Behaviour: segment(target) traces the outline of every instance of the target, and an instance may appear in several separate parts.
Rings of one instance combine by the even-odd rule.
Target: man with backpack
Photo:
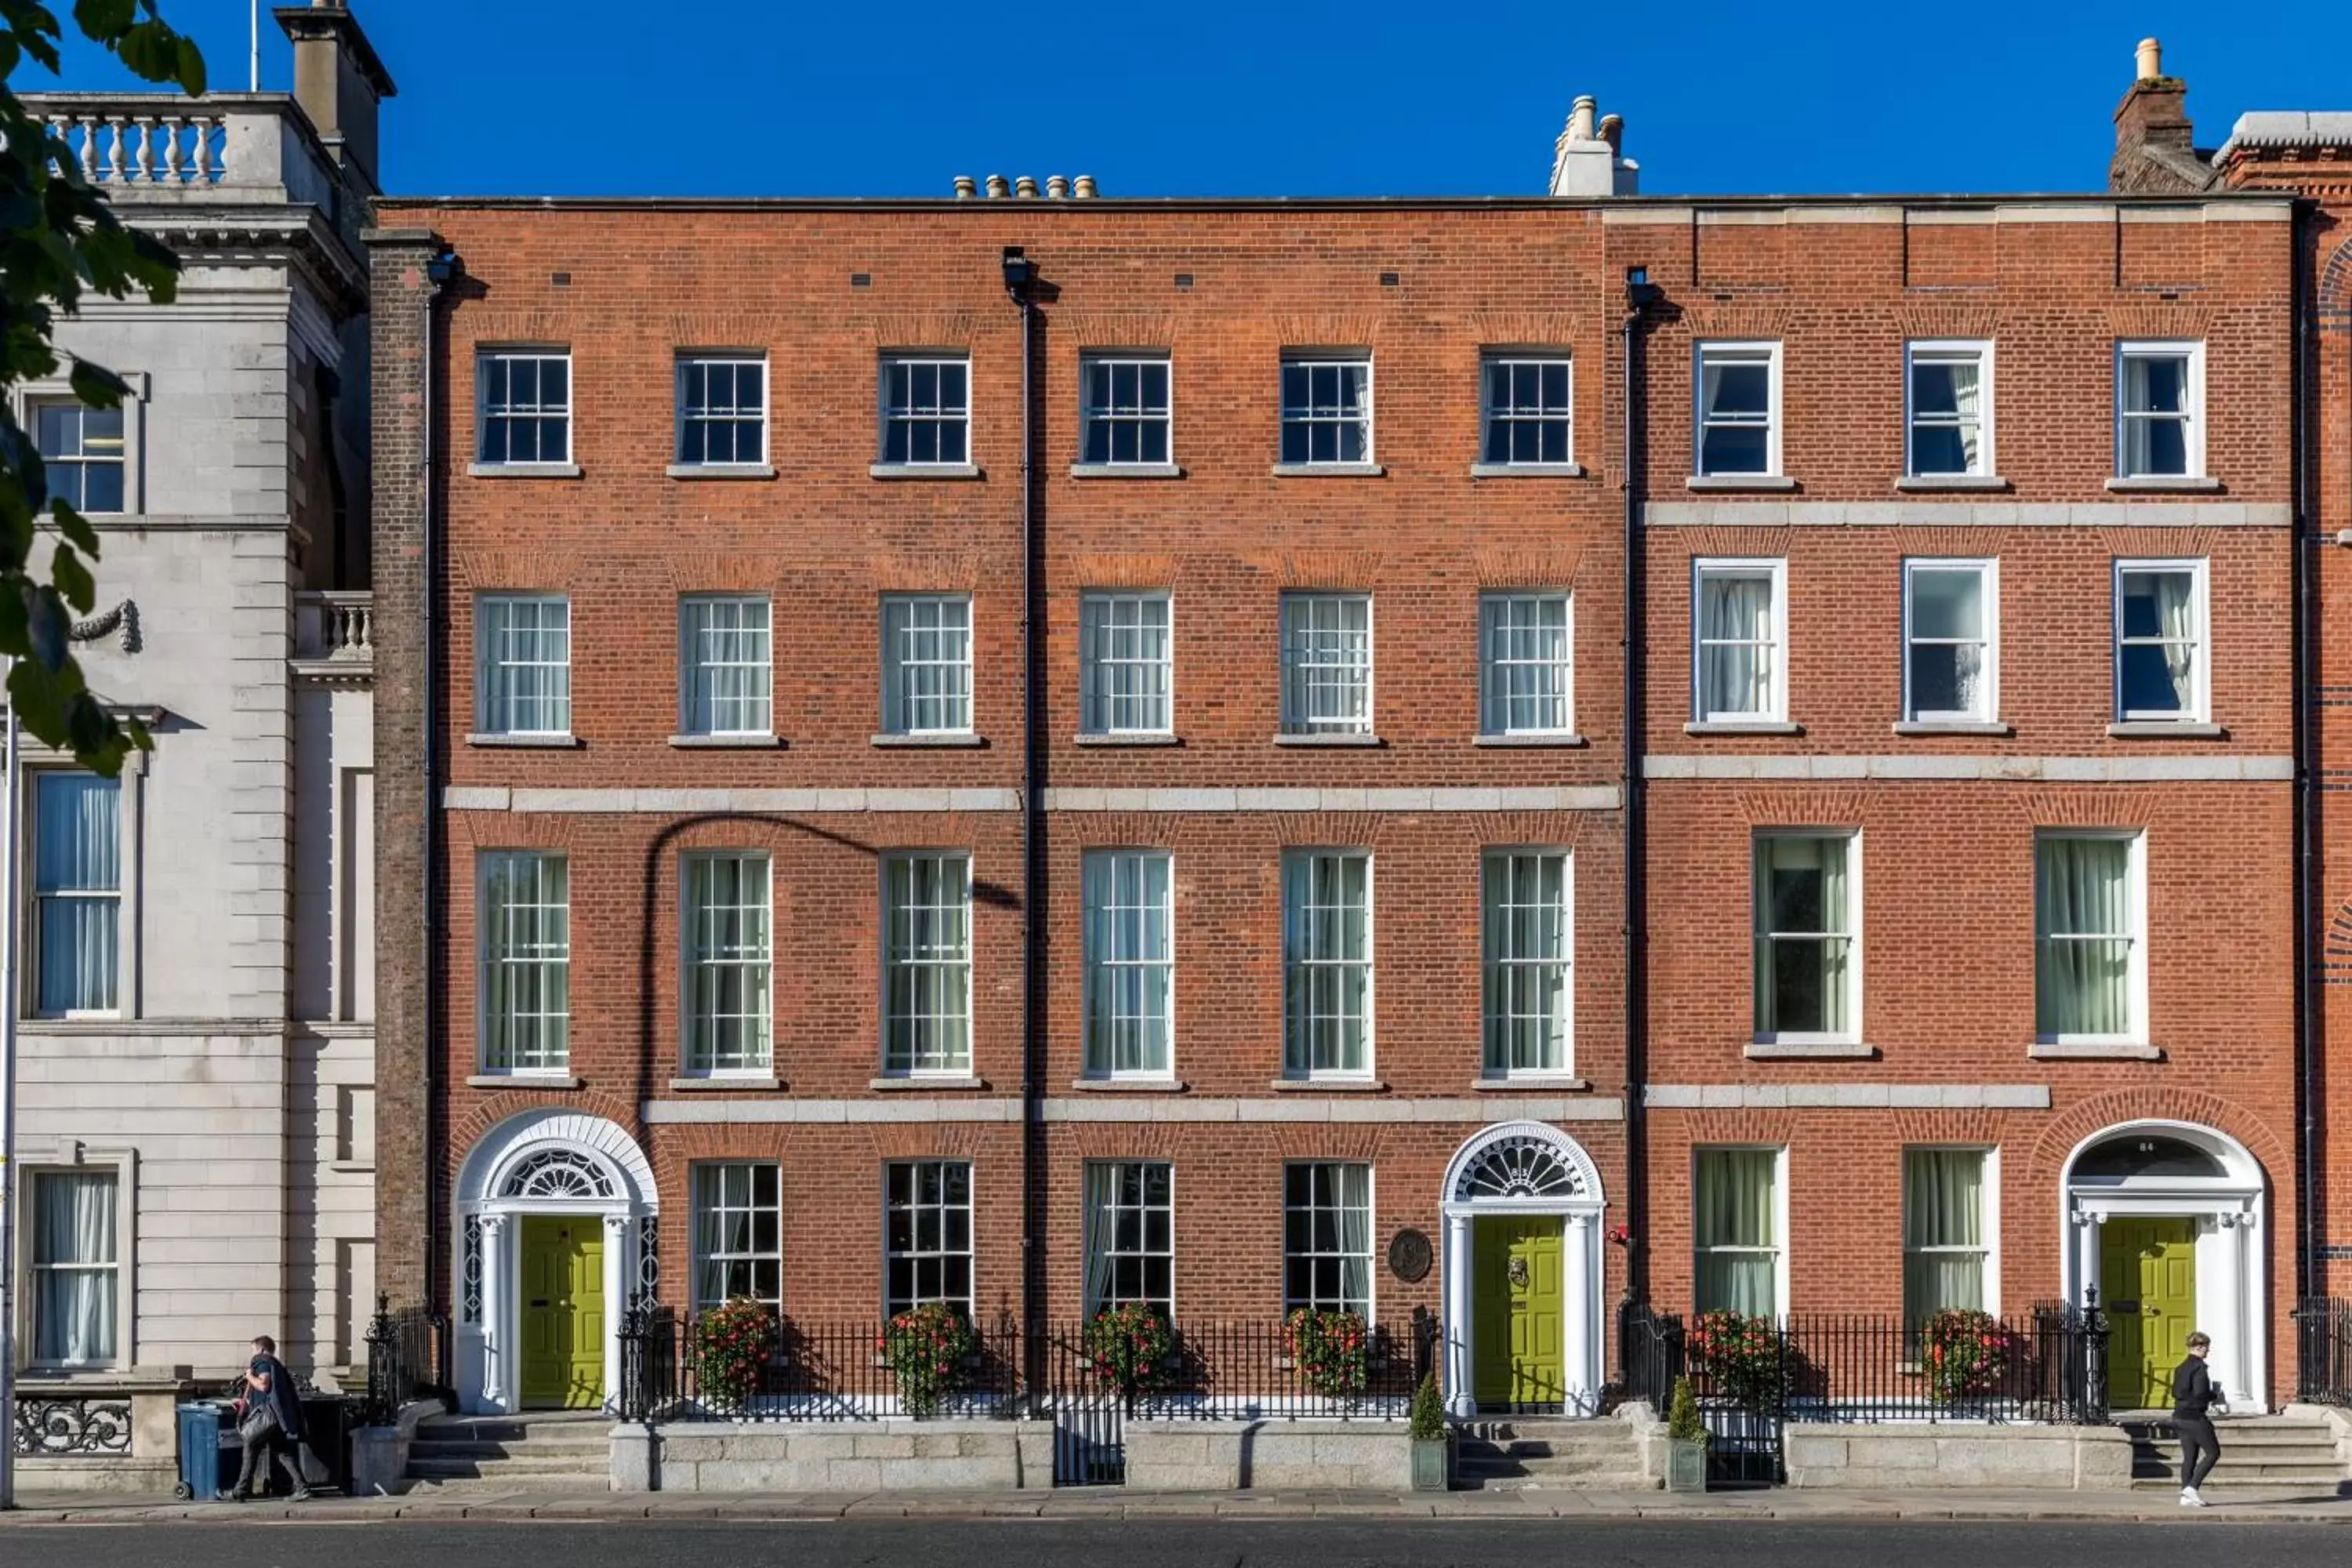
[[[246,1393],[239,1405],[239,1432],[245,1446],[239,1479],[226,1498],[238,1503],[250,1500],[257,1479],[267,1489],[276,1462],[284,1462],[291,1482],[290,1501],[306,1501],[310,1495],[303,1471],[299,1446],[301,1425],[299,1403],[292,1373],[275,1354],[275,1342],[266,1334],[252,1341],[253,1356],[242,1378]]]

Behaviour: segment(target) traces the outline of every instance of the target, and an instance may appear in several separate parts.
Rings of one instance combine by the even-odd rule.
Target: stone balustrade
[[[373,658],[372,594],[362,591],[320,591],[298,594],[296,657],[306,659],[325,659],[358,663],[372,663]]]
[[[173,93],[67,93],[26,95],[26,111],[45,124],[85,177],[129,209],[149,203],[183,205],[221,200],[306,203],[335,216],[339,209],[339,175],[324,148],[289,95],[266,93],[220,93],[195,100]]]

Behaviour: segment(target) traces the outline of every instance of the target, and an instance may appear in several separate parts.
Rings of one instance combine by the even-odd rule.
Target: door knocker
[[[1507,1262],[1507,1274],[1509,1284],[1516,1289],[1528,1286],[1530,1275],[1527,1260],[1522,1257],[1511,1257]]]

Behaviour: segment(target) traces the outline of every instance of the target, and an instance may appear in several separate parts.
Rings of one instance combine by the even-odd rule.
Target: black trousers
[[[299,1495],[307,1490],[299,1446],[281,1430],[273,1426],[266,1435],[246,1444],[236,1490],[239,1495],[251,1496],[257,1479],[264,1488],[274,1488],[276,1466],[283,1464],[289,1479],[288,1495]]]
[[[2214,1428],[2209,1417],[2175,1417],[2172,1424],[2182,1447],[2181,1476],[2184,1488],[2200,1488],[2220,1457],[2220,1447]]]

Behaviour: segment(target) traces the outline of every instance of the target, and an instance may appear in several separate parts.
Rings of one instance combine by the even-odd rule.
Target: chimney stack
[[[1048,175],[1045,185],[1045,195],[1048,199],[1060,200],[1067,199],[1069,195],[1068,181],[1062,175]]]
[[[2152,37],[2142,39],[2137,47],[2137,79],[2144,80],[2160,78],[2163,74],[2161,68],[2161,46],[2159,40]]]
[[[2186,82],[2162,74],[2160,41],[2151,37],[2141,40],[2136,49],[2136,79],[2114,113],[2119,154],[2138,145],[2193,153],[2193,126],[2185,108]]]
[[[1000,174],[992,174],[986,177],[985,190],[989,199],[1002,199],[1008,195],[1010,188],[1004,177]]]
[[[294,98],[337,163],[352,171],[371,189],[378,189],[378,112],[381,100],[394,96],[397,89],[355,17],[341,0],[312,0],[308,6],[279,6],[273,15],[294,46]]]
[[[1075,178],[1073,193],[1074,198],[1081,200],[1093,200],[1097,196],[1097,182],[1092,175],[1081,174]]]
[[[1036,181],[1034,176],[1024,175],[1016,177],[1013,189],[1016,198],[1024,199],[1034,199],[1039,194]]]
[[[1597,103],[1592,95],[1577,96],[1562,132],[1556,142],[1549,194],[1556,197],[1600,197],[1633,195],[1638,193],[1638,164],[1622,155],[1623,120],[1615,114],[1596,120]]]
[[[970,200],[974,198],[977,193],[976,181],[971,176],[960,175],[953,178],[953,191],[955,198],[959,200]]]

